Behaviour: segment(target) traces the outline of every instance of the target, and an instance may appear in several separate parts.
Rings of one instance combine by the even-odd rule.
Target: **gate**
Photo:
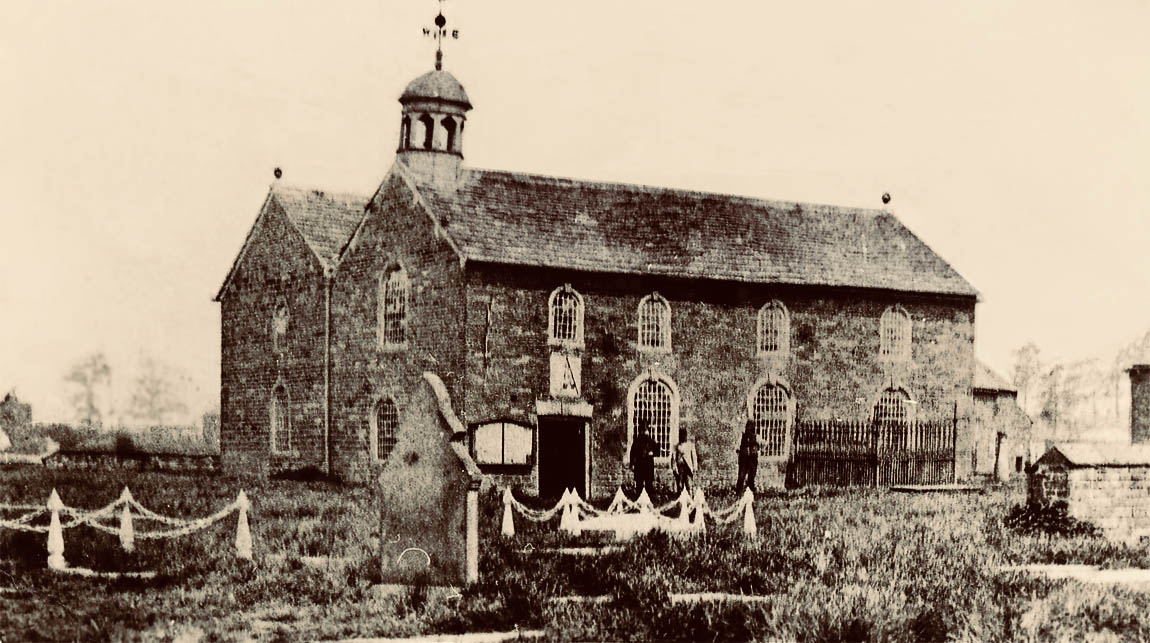
[[[957,419],[934,421],[800,421],[794,426],[790,461],[787,468],[787,487],[795,487],[809,485],[882,487],[896,485],[927,485],[954,483]]]

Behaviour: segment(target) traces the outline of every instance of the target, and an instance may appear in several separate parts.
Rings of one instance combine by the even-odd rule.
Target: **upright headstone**
[[[423,379],[410,393],[396,432],[396,443],[377,480],[381,512],[381,566],[383,582],[459,585],[478,580],[478,492],[482,475],[468,453],[465,428],[453,412],[446,387],[436,375],[424,372]]]

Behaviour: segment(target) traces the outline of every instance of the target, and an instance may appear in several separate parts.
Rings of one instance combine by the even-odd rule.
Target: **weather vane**
[[[433,38],[437,44],[435,70],[442,70],[442,44],[443,40],[449,37],[453,39],[459,39],[459,33],[458,29],[446,30],[446,19],[443,14],[443,0],[439,0],[440,9],[438,14],[434,20],[435,28],[423,27],[423,36]]]

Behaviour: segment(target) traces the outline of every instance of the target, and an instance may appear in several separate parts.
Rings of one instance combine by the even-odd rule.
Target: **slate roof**
[[[502,171],[464,169],[455,190],[408,171],[397,163],[466,260],[616,273],[631,273],[763,283],[853,287],[978,297],[975,288],[888,212],[875,210],[756,199],[736,196],[624,184],[584,181]]]
[[[272,186],[256,221],[253,225],[214,300],[219,301],[225,293],[251,242],[260,220],[271,207],[278,207],[285,215],[323,266],[330,268],[364,216],[364,211],[368,198],[364,196],[342,193],[333,193],[320,190],[289,186],[278,183]]]
[[[1052,446],[1035,464],[1055,464],[1062,461],[1071,466],[1081,467],[1088,466],[1127,466],[1150,465],[1150,445],[1140,444],[1135,445],[1119,443],[1059,443]]]
[[[1017,393],[1017,388],[1010,384],[1007,380],[996,373],[980,360],[976,360],[973,384],[974,390],[997,391],[1010,392]]]
[[[271,198],[285,213],[323,264],[330,265],[332,258],[340,252],[364,216],[364,208],[369,198],[365,196],[343,193],[335,193],[305,188],[277,185],[272,188]]]

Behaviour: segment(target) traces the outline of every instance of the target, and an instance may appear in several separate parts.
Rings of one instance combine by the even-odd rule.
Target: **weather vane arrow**
[[[437,44],[436,59],[435,70],[442,70],[442,57],[443,59],[442,46],[443,40],[450,38],[456,40],[459,38],[459,29],[454,29],[450,30],[446,29],[447,21],[443,14],[443,0],[439,0],[440,9],[438,14],[434,20],[435,28],[427,27],[423,27],[423,36],[433,38]]]

